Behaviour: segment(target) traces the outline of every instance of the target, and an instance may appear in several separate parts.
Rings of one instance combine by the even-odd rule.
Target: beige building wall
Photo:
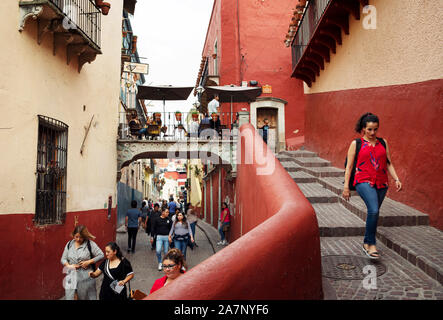
[[[369,21],[369,15],[375,14],[373,10],[367,14],[361,13],[361,20],[356,20],[351,14],[349,20],[350,24],[349,35],[342,33],[343,45],[337,45],[336,54],[331,53],[331,59],[330,63],[325,62],[325,69],[320,71],[320,75],[310,88],[305,84],[305,94],[342,90],[405,84],[443,78],[443,13],[441,0],[372,0],[368,3],[376,8],[376,29],[365,29],[363,23],[371,24],[375,21]]]
[[[103,209],[109,195],[113,196],[113,208],[116,204],[116,142],[119,110],[121,27],[123,0],[112,1],[112,7],[108,16],[102,16],[101,35],[101,45],[102,55],[97,55],[96,60],[83,66],[81,73],[77,72],[76,58],[67,66],[66,46],[59,47],[54,57],[53,52],[53,35],[47,34],[39,46],[37,42],[37,22],[29,18],[23,32],[18,32],[20,19],[18,1],[0,1],[0,19],[3,48],[0,53],[0,65],[2,69],[0,76],[0,146],[2,153],[0,160],[0,214],[23,213],[35,213],[37,140],[38,136],[38,113],[62,121],[68,125],[67,196],[67,212]],[[94,116],[85,144],[82,156],[80,152],[86,129]]]

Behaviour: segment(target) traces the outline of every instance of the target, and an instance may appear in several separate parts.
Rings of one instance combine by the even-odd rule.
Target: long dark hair
[[[182,214],[183,218],[184,219],[180,222],[187,228],[188,227],[188,223],[186,217],[187,216],[183,213],[179,211],[175,216],[176,216],[174,226],[175,226],[177,222],[179,222],[178,218],[178,214]]]
[[[364,113],[357,122],[355,127],[355,131],[358,133],[362,133],[361,132],[367,125],[367,123],[371,122],[380,124],[379,123],[379,118],[375,115],[371,113]]]
[[[105,246],[107,247],[111,247],[109,248],[113,251],[116,251],[116,255],[121,261],[123,258],[123,257],[120,247],[114,242],[110,242]]]

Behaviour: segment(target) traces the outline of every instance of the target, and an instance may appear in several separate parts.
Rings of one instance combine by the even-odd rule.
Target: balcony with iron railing
[[[129,109],[125,112],[119,112],[119,122],[118,137],[122,140],[138,139],[149,140],[174,140],[179,141],[191,139],[232,139],[234,131],[232,129],[236,128],[237,118],[237,114],[232,114],[232,118],[230,112],[222,112],[217,115],[213,115],[204,119],[200,113],[196,112],[152,112],[148,114],[148,122],[145,127],[138,118],[136,109]],[[139,130],[146,128],[145,132],[139,135]],[[231,125],[231,117],[233,120]]]
[[[19,0],[20,16],[20,22],[19,31],[23,31],[29,19],[31,18],[37,21],[37,41],[39,45],[47,34],[53,34],[53,54],[55,55],[59,46],[66,46],[67,56],[67,65],[71,62],[73,58],[78,58],[78,71],[80,72],[85,63],[90,63],[95,60],[97,54],[101,54],[101,11],[95,4],[93,0]]]
[[[368,5],[369,0],[309,0],[307,4],[291,45],[292,51],[292,61],[293,71],[292,76],[303,81],[310,87],[316,81],[316,77],[320,76],[320,70],[324,70],[325,66],[325,62],[330,62],[330,53],[336,53],[336,45],[342,45],[342,31],[345,35],[349,35],[349,15],[351,14],[358,20],[360,20],[360,6],[364,6]]]

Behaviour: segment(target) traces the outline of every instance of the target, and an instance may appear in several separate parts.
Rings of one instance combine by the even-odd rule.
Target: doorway
[[[256,127],[258,130],[262,128],[264,124],[264,120],[267,119],[269,127],[268,140],[268,145],[271,150],[275,153],[277,152],[276,148],[278,145],[278,110],[275,108],[269,108],[263,107],[265,108],[257,108],[257,120]]]

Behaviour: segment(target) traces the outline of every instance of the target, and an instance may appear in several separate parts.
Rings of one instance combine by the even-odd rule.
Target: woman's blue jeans
[[[182,253],[186,261],[186,259],[187,241],[183,240],[174,240],[174,242],[175,248],[179,249]]]
[[[220,226],[219,231],[219,233],[221,237],[221,241],[224,241],[225,239],[225,235],[223,231],[223,227],[226,225],[228,225],[229,227],[230,223],[231,222],[225,222]]]
[[[191,230],[194,238],[195,240],[195,234],[196,222],[190,224]]]
[[[163,246],[163,251],[165,256],[166,255],[169,249],[169,239],[168,235],[157,235],[156,246],[156,253],[158,261],[158,263],[161,263],[162,261],[161,252]]]
[[[377,226],[379,214],[379,210],[387,192],[388,188],[379,189],[371,187],[369,183],[360,183],[356,185],[356,190],[360,196],[364,201],[367,207],[366,231],[365,232],[364,243],[370,245],[376,245],[376,236]]]

